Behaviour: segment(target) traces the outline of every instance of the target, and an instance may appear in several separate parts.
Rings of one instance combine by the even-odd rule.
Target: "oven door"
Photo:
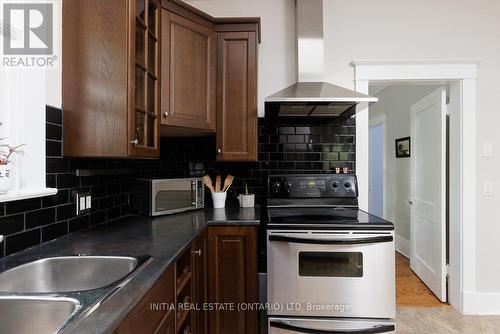
[[[293,318],[274,318],[272,317],[268,319],[268,334],[292,334],[296,333],[331,334],[362,334],[385,333],[394,332],[395,328],[394,323],[388,320],[377,321],[362,319],[357,319],[343,320],[323,318],[324,319],[311,318],[307,319]]]
[[[288,231],[271,231],[267,231],[267,247],[268,277],[267,284],[268,304],[273,305],[268,312],[269,315],[313,316],[372,318],[395,318],[395,260],[393,232]]]

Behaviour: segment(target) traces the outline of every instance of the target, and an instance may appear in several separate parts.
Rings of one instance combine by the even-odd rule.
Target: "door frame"
[[[448,300],[451,305],[462,313],[471,314],[477,313],[477,305],[474,300],[476,292],[476,213],[477,207],[476,188],[477,184],[476,133],[476,89],[477,67],[482,59],[454,59],[450,60],[365,60],[355,61],[351,63],[355,70],[355,88],[357,92],[369,94],[369,83],[374,82],[448,81],[457,82],[461,93],[460,106],[460,115],[450,115],[450,131],[460,135],[450,137],[450,147],[460,148],[450,150],[450,193],[459,192],[460,204],[450,203],[450,228],[449,232],[450,248],[450,257],[448,291]],[[369,108],[367,104],[357,106],[356,123],[356,162],[360,193],[359,204],[362,209],[366,209],[368,205],[368,134],[369,121],[368,112]]]
[[[387,160],[386,162],[387,156],[387,137],[386,139],[387,131],[387,119],[386,114],[384,114],[369,120],[369,128],[374,126],[383,125],[383,158],[382,156],[383,162],[383,217],[385,220],[387,216],[387,202],[386,190],[387,188],[387,173],[386,166]],[[368,181],[369,183],[369,178]]]

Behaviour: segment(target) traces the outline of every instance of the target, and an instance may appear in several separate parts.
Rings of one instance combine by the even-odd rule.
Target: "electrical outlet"
[[[77,192],[75,196],[76,208],[76,215],[80,215],[91,212],[91,197],[90,192]]]
[[[492,157],[493,155],[492,143],[488,142],[484,142],[486,143],[483,143],[483,157]]]
[[[491,182],[484,182],[483,187],[483,195],[488,196],[492,196],[493,194],[493,183]]]

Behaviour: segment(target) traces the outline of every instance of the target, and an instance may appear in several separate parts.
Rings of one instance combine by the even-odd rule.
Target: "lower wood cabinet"
[[[193,266],[193,301],[197,308],[193,315],[193,334],[203,334],[208,333],[208,318],[207,311],[204,310],[204,306],[208,301],[208,242],[207,230],[204,230],[200,236],[194,241],[192,246]]]
[[[257,253],[257,232],[255,227],[209,227],[208,234],[209,256],[209,302],[214,303],[232,303],[236,309],[238,303],[256,303],[258,298]],[[240,311],[234,310],[219,310],[211,311],[209,318],[209,333],[218,334],[253,334],[258,332],[258,315],[256,311]]]
[[[170,311],[163,319],[162,321],[155,331],[154,334],[176,334],[175,319],[175,311]]]
[[[141,300],[127,316],[115,331],[115,333],[120,334],[153,333],[175,333],[173,330],[165,331],[167,328],[171,328],[172,317],[173,315],[175,320],[175,310],[168,310],[168,308],[156,310],[152,309],[152,305],[159,305],[162,303],[172,304],[175,300],[174,289],[174,268],[172,267],[165,272],[147,294]],[[164,329],[164,331],[157,332]]]
[[[186,248],[173,265],[169,267],[156,283],[127,316],[115,331],[115,334],[134,334],[138,333],[157,334],[255,334],[259,331],[257,311],[218,310],[203,311],[216,303],[232,303],[235,307],[239,303],[256,303],[258,298],[257,253],[257,232],[255,227],[208,227]],[[161,304],[166,305],[177,305],[175,309],[161,308]],[[151,309],[155,303],[160,306],[160,310]]]

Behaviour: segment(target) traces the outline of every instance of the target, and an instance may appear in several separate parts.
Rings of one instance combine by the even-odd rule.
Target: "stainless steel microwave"
[[[204,207],[204,190],[202,178],[179,178],[177,179],[136,179],[134,183],[132,208],[134,212],[144,215],[155,216],[199,209]]]

